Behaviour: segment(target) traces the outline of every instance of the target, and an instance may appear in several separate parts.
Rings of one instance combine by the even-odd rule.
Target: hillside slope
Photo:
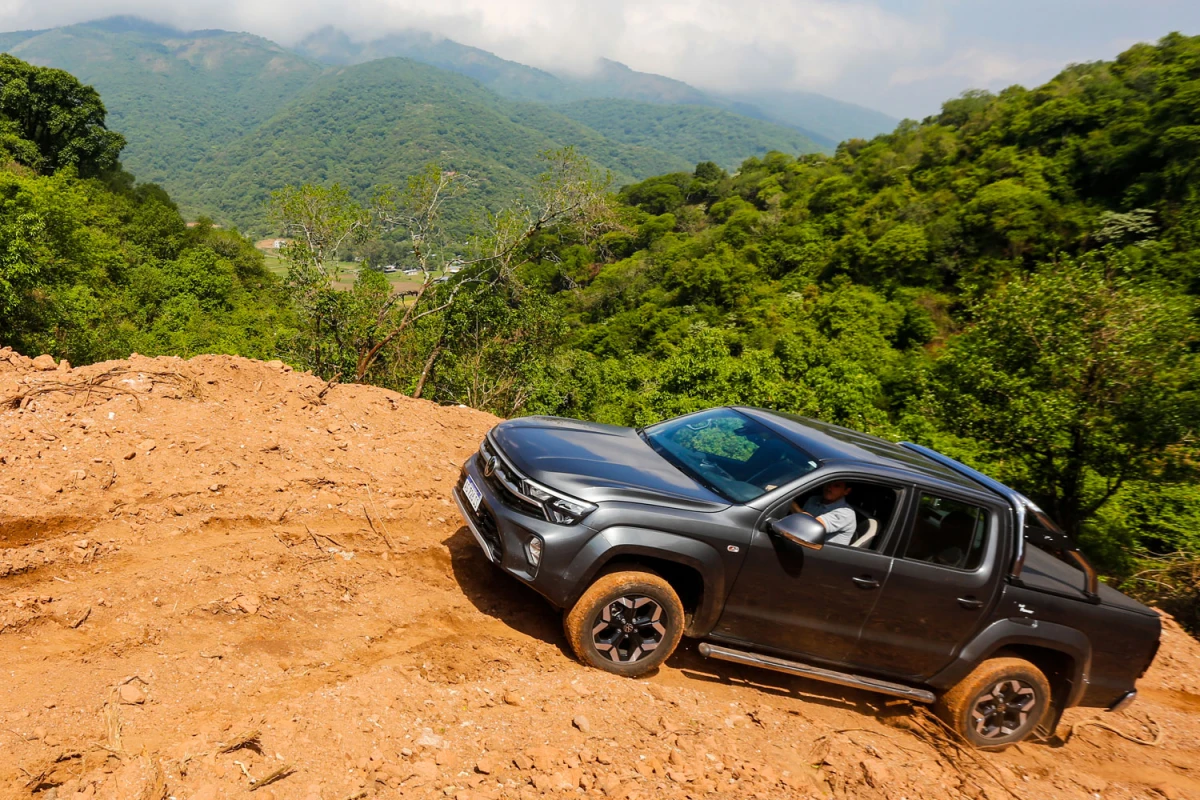
[[[299,53],[323,63],[343,65],[356,64],[387,57],[404,57],[472,77],[507,98],[549,103],[566,103],[595,99],[623,100],[666,105],[680,104],[706,106],[787,126],[821,147],[832,149],[840,142],[852,138],[869,138],[892,130],[899,121],[883,113],[815,93],[779,90],[748,91],[714,94],[664,76],[636,71],[621,63],[602,58],[590,74],[556,74],[501,58],[489,52],[417,30],[403,31],[367,41],[354,41],[343,31],[328,26],[306,37],[296,48]]]
[[[722,95],[731,111],[789,126],[811,135],[817,143],[833,148],[839,143],[853,139],[871,139],[878,135],[893,132],[901,120],[875,110],[815,93],[789,90],[756,90]]]
[[[763,120],[737,124],[737,117],[729,112],[701,106],[656,104],[626,100],[594,99],[556,106],[556,110],[616,141],[678,154],[692,164],[708,160],[734,172],[745,159],[775,151],[798,155],[821,152],[821,148],[807,137],[788,127]]]
[[[251,35],[216,31],[188,34],[132,20],[115,20],[0,37],[0,49],[31,63],[63,69],[100,91],[108,112],[108,127],[125,135],[129,143],[123,155],[124,164],[142,180],[160,183],[174,194],[180,178],[207,154],[255,128],[320,75],[324,68],[265,39]]]
[[[1190,797],[1200,792],[1200,646],[1167,619],[1163,647],[1132,709],[1115,716],[1072,710],[1061,729],[1066,745],[1025,744],[1002,753],[965,755],[903,706],[883,705],[879,697],[698,658],[689,642],[649,680],[625,680],[581,666],[566,655],[559,614],[487,563],[447,497],[461,463],[496,419],[363,386],[331,386],[281,365],[227,357],[132,359],[72,369],[2,350],[0,362],[0,667],[8,677],[0,701],[0,798],[208,798],[249,796],[250,780],[286,775],[252,797],[315,800],[394,796],[492,800],[578,793],[616,798],[991,798],[1105,798]],[[1134,738],[1164,732],[1158,747],[1142,747],[1083,721],[1097,717]]]
[[[586,95],[551,73],[501,58],[491,53],[419,31],[403,31],[366,42],[355,42],[343,31],[329,26],[314,32],[301,41],[294,49],[299,53],[321,63],[343,66],[356,65],[380,59],[399,57],[406,58],[470,77],[502,96],[515,100],[543,103],[555,103],[583,99]]]
[[[689,167],[691,162],[648,148],[614,141],[543,106],[506,102],[471,79],[404,59],[385,59],[338,70],[321,78],[265,123],[224,147],[176,179],[178,195],[207,212],[232,217],[254,231],[266,229],[266,202],[272,189],[305,182],[340,182],[362,195],[381,182],[399,185],[430,162],[471,175],[477,180],[476,199],[493,208],[530,185],[541,168],[538,153],[571,144],[613,173],[618,185],[642,175]]]

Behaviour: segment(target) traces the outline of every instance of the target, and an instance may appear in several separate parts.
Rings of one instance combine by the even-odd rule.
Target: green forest
[[[49,352],[78,364],[128,356],[130,352],[189,355],[211,352],[270,358],[289,326],[290,310],[276,283],[264,267],[262,255],[240,235],[202,223],[189,228],[172,200],[154,184],[138,184],[117,162],[125,139],[105,127],[105,109],[97,93],[63,71],[35,67],[0,53],[0,257],[0,341],[28,353]]]
[[[715,404],[738,403],[796,412],[884,436],[927,443],[1029,493],[1072,533],[1109,579],[1200,626],[1200,519],[1197,295],[1200,287],[1200,37],[1172,36],[1133,47],[1112,61],[1071,66],[1044,86],[969,93],[945,103],[940,114],[867,141],[850,139],[830,155],[772,152],[746,161],[732,174],[713,162],[605,191],[603,173],[569,153],[552,156],[536,193],[505,209],[436,166],[365,205],[318,173],[295,178],[312,186],[275,195],[276,224],[320,230],[330,249],[292,253],[289,279],[274,281],[240,237],[202,225],[188,229],[160,189],[137,185],[115,165],[120,141],[105,130],[100,100],[66,74],[0,61],[0,141],[9,162],[0,177],[0,343],[83,362],[128,353],[232,352],[285,358],[296,366],[509,416],[544,413],[639,425]],[[480,219],[463,272],[444,282],[427,281],[417,298],[390,298],[381,274],[363,269],[354,288],[336,289],[320,270],[342,241],[361,248],[373,237],[405,235],[415,261],[427,266],[458,252],[438,235],[438,219]],[[45,141],[27,121],[64,98],[83,110],[66,133]]]

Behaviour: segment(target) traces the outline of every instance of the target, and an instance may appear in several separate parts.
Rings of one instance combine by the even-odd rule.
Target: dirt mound
[[[688,644],[652,679],[632,682],[583,668],[566,655],[558,615],[526,589],[493,571],[461,524],[449,494],[460,464],[496,419],[468,409],[446,408],[370,387],[330,385],[280,364],[213,356],[190,360],[134,358],[76,369],[0,350],[0,670],[0,797],[151,799],[240,797],[339,800],[364,797],[520,798],[581,794],[622,798],[777,797],[960,798],[1200,797],[1200,647],[1169,620],[1161,654],[1131,711],[1103,719],[1132,738],[1161,739],[1149,747],[1085,722],[1097,713],[1073,710],[1060,730],[1066,745],[1025,744],[1000,754],[963,753],[919,713],[881,698],[701,659]]]

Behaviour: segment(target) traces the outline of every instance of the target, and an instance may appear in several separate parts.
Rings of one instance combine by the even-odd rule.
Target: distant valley
[[[53,29],[0,34],[0,49],[32,63],[65,69],[100,90],[109,111],[109,126],[128,137],[123,163],[140,180],[163,184],[190,217],[203,214],[255,234],[270,230],[264,206],[270,191],[289,183],[338,181],[362,194],[375,184],[400,181],[432,160],[477,178],[477,199],[492,207],[530,185],[541,150],[572,144],[611,173],[617,185],[667,172],[689,170],[706,159],[734,169],[743,159],[773,150],[799,154],[829,151],[842,138],[872,136],[895,125],[887,116],[817,95],[791,94],[753,98],[716,97],[674,80],[606,62],[589,78],[554,75],[428,34],[409,33],[361,44],[330,28],[313,34],[292,50],[255,35],[222,31],[180,32],[129,17]]]

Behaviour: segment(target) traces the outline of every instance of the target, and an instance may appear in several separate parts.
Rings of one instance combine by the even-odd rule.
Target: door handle
[[[860,577],[854,577],[852,580],[859,588],[867,590],[875,589],[879,588],[880,584],[878,581],[868,576],[864,576]]]
[[[960,606],[966,609],[973,610],[977,610],[983,606],[983,601],[979,600],[972,596],[965,596],[957,599]]]

